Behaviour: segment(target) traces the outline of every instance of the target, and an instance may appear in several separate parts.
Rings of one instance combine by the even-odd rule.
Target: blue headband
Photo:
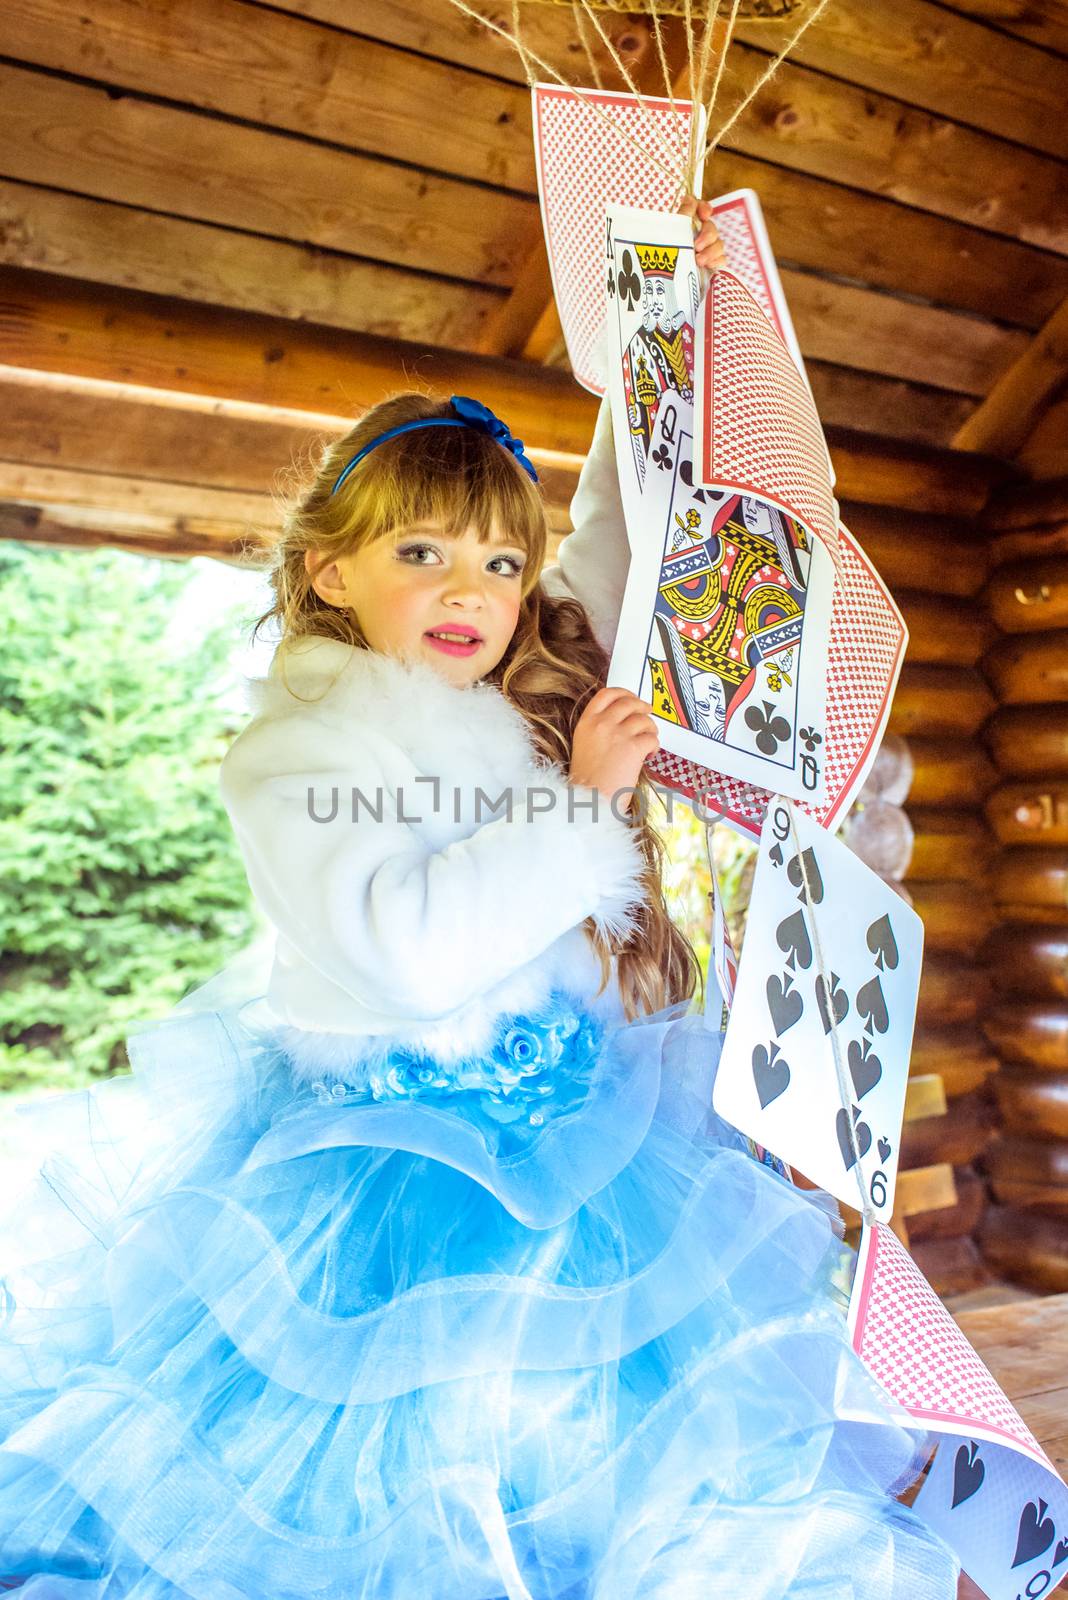
[[[505,423],[483,404],[468,397],[453,395],[450,400],[455,416],[417,419],[397,426],[382,433],[360,449],[344,468],[335,482],[331,493],[335,494],[361,460],[378,445],[402,434],[422,428],[440,426],[473,428],[489,435],[509,450],[534,482],[538,482],[536,471],[524,452],[522,440],[513,438]]]

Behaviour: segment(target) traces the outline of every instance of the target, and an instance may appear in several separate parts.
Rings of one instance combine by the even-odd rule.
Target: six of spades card
[[[883,1219],[892,1215],[904,1104],[922,954],[923,926],[917,914],[846,846],[781,797],[770,806],[761,839],[735,993],[714,1092],[716,1111],[837,1198]]]

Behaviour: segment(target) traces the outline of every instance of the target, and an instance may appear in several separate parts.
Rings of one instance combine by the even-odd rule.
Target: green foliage
[[[46,1083],[72,1087],[127,1065],[123,1040],[132,1025],[165,1011],[245,943],[257,926],[244,874],[217,788],[217,769],[231,732],[222,698],[231,681],[227,660],[235,638],[234,623],[176,633],[174,612],[191,573],[183,566],[106,551],[90,554],[0,543],[0,872],[6,890],[0,909],[0,1089]]]

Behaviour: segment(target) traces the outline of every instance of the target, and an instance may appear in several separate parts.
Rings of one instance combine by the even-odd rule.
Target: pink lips
[[[430,644],[444,653],[456,656],[470,656],[477,650],[482,642],[478,636],[471,634],[470,643],[461,643],[456,640],[449,640],[438,637],[428,630],[425,636]],[[466,633],[470,630],[458,628],[443,630],[449,632]]]

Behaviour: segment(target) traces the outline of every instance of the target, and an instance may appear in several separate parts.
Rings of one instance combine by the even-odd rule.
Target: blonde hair
[[[325,448],[313,479],[289,504],[272,555],[270,578],[275,603],[256,621],[253,637],[268,623],[276,624],[282,647],[299,636],[320,635],[368,649],[354,613],[329,604],[317,594],[305,563],[306,550],[322,551],[321,567],[402,527],[424,522],[456,535],[472,524],[483,542],[503,531],[526,551],[518,624],[504,657],[482,681],[496,685],[527,722],[537,755],[568,770],[575,725],[589,700],[606,682],[609,659],[593,635],[584,607],[574,600],[549,598],[539,583],[549,531],[540,492],[509,451],[487,434],[471,428],[427,428],[404,434],[375,447],[334,495],[332,486],[354,453],[381,433],[411,420],[452,415],[448,403],[407,391],[373,406],[345,436]],[[692,946],[669,916],[663,892],[663,843],[647,820],[653,788],[642,778],[633,802],[633,826],[645,863],[642,881],[645,898],[634,929],[624,943],[607,941],[589,917],[582,926],[602,964],[601,994],[610,978],[613,954],[625,1016],[630,1020],[694,995],[702,974]]]

